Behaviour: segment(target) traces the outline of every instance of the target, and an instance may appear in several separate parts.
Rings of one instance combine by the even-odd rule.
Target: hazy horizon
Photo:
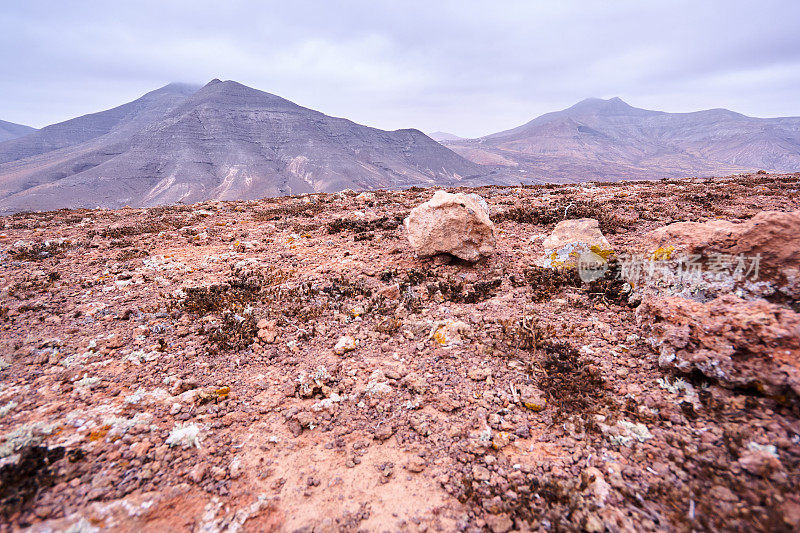
[[[471,2],[380,4],[348,2],[341,6],[231,3],[225,6],[185,2],[109,5],[91,1],[80,7],[37,2],[8,6],[0,15],[5,31],[0,37],[5,75],[0,82],[0,120],[39,127],[120,105],[170,82],[203,84],[214,78],[234,80],[331,115],[383,129],[416,128],[428,133],[442,131],[465,137],[477,137],[517,126],[541,114],[566,108],[588,97],[609,98],[617,96],[634,107],[672,112],[723,108],[754,117],[800,116],[800,35],[795,30],[800,4],[776,0],[756,5],[745,2],[710,2],[699,6],[683,1],[664,6],[626,2],[606,4],[572,2],[532,4],[506,1],[491,7]]]

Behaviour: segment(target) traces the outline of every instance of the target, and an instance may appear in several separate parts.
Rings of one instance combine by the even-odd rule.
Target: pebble
[[[481,381],[485,380],[490,377],[492,372],[490,368],[477,367],[473,367],[468,370],[468,377],[473,380],[477,381]]]
[[[342,355],[345,353],[352,351],[356,349],[356,340],[352,336],[347,335],[340,337],[340,338],[334,347],[334,353],[338,355]]]
[[[421,472],[425,469],[427,465],[425,460],[421,457],[417,456],[412,456],[414,457],[410,458],[406,466],[406,469],[411,472],[417,473]]]
[[[205,477],[208,469],[207,465],[203,463],[198,463],[191,469],[189,473],[189,477],[192,481],[196,483],[200,483]]]
[[[240,458],[236,458],[231,461],[229,467],[230,477],[235,479],[241,476],[243,468]]]
[[[525,386],[520,389],[520,399],[522,404],[527,408],[535,412],[543,411],[547,405],[547,401],[542,391],[531,386]]]

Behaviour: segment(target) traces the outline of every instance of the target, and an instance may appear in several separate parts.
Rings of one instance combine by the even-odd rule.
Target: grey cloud
[[[588,96],[620,96],[634,104],[678,112],[722,106],[756,116],[800,114],[800,37],[795,27],[800,17],[800,4],[794,1],[596,2],[554,2],[365,2],[163,2],[84,2],[79,9],[67,3],[33,1],[5,7],[1,14],[0,55],[5,74],[0,80],[0,118],[38,126],[118,104],[171,81],[205,82],[214,77],[234,79],[331,114],[383,128],[417,127],[426,131],[442,130],[473,137],[519,125],[541,113],[565,107]]]

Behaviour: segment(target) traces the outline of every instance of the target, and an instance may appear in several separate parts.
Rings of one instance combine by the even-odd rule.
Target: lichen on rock
[[[545,239],[543,246],[545,250],[542,266],[554,268],[563,267],[576,267],[584,254],[591,254],[592,258],[600,262],[606,261],[613,253],[612,247],[601,231],[597,219],[582,218],[560,221],[549,236]]]

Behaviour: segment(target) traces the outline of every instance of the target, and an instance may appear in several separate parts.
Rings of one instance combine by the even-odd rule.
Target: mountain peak
[[[458,136],[448,132],[438,131],[429,134],[429,138],[430,137],[438,142],[443,141],[452,141],[463,140],[463,137]]]
[[[614,97],[609,99],[605,99],[593,97],[582,100],[568,109],[587,109],[610,110],[618,110],[635,109],[618,97]]]
[[[188,96],[195,93],[200,89],[200,85],[183,82],[172,82],[168,84],[147,93],[143,96],[151,95],[166,94],[175,94]]]
[[[231,81],[213,80],[186,99],[167,92],[142,99],[84,118],[45,134],[54,139],[49,145],[32,139],[25,143],[23,156],[39,155],[43,158],[20,164],[15,174],[4,181],[0,165],[0,212],[82,206],[155,205],[216,199],[253,199],[286,194],[465,183],[464,179],[482,179],[490,173],[414,129],[383,131],[302,107],[278,96]],[[21,150],[16,150],[8,161],[18,161]]]
[[[245,107],[243,108],[264,107],[275,109],[300,108],[297,104],[276,95],[253,88],[232,80],[225,80],[213,79],[188,99],[182,107],[191,106],[203,103],[213,102],[216,107],[220,108]]]

